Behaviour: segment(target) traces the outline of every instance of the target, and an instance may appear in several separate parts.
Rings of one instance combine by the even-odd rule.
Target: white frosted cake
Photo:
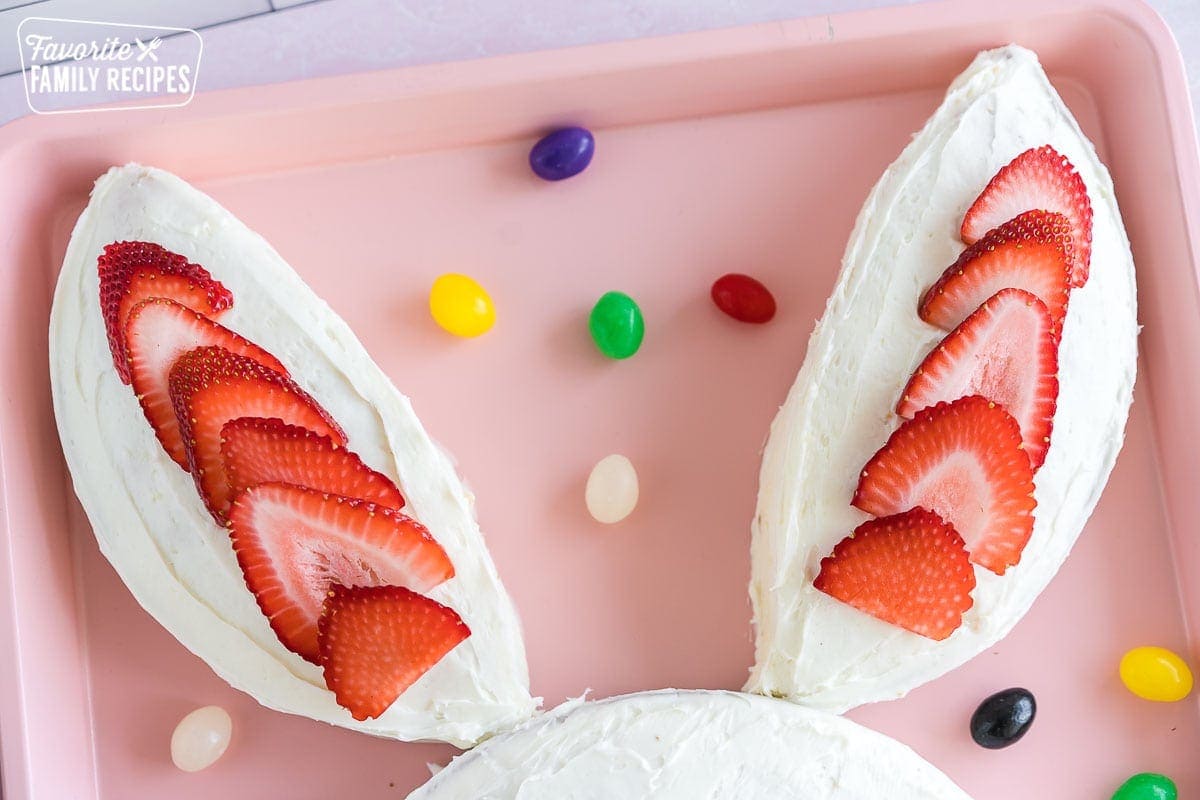
[[[465,746],[527,718],[533,711],[519,621],[490,558],[475,518],[474,501],[447,458],[426,433],[409,403],[371,359],[350,329],[262,239],[209,197],[169,173],[136,165],[114,168],[99,179],[72,235],[55,295],[50,330],[51,378],[59,431],[76,490],[92,524],[100,548],[144,608],[227,681],[268,707],[383,736],[409,740],[442,740]],[[406,503],[400,531],[451,561],[453,577],[433,587],[412,586],[457,614],[471,633],[374,718],[357,719],[335,701],[314,655],[305,659],[282,644],[249,588],[227,531],[212,518],[184,462],[177,464],[156,438],[133,391],[122,383],[109,350],[99,294],[97,263],[109,244],[125,241],[147,242],[204,267],[235,298],[218,323],[253,344],[220,334],[243,350],[265,348],[342,429],[346,446],[359,456],[375,482],[395,482]],[[143,318],[168,306],[211,334],[213,324],[174,304],[161,302],[140,314]],[[148,329],[147,336],[169,329],[167,318]]]
[[[757,631],[756,661],[746,689],[837,713],[867,702],[896,698],[972,658],[1011,631],[1056,573],[1094,510],[1121,446],[1135,378],[1138,330],[1132,256],[1108,172],[1031,52],[1013,45],[981,53],[949,89],[944,102],[872,190],[850,236],[839,279],[810,341],[803,366],[772,426],[763,460],[753,533],[751,594]],[[932,582],[917,592],[918,571],[867,578],[866,559],[903,561],[900,530],[930,523],[884,516],[924,504],[961,529],[943,541],[930,531],[925,543],[948,559],[945,579],[961,583],[963,595]],[[1019,422],[995,441],[1017,438],[1015,455],[984,436],[947,446],[947,438],[969,425],[999,427],[997,404]],[[914,411],[926,402],[987,393],[998,392],[978,409]],[[904,609],[887,609],[886,592],[910,592]],[[1028,459],[1032,467],[1019,479],[1006,474]],[[912,624],[920,602],[931,626]],[[1067,280],[1059,287],[1060,274],[1055,257],[1068,263]],[[943,460],[930,467],[933,436]],[[1029,343],[1042,336],[1051,360]],[[889,556],[869,550],[885,544],[897,548]],[[857,548],[859,561],[835,564]],[[913,554],[911,567],[934,569]],[[948,334],[977,305],[979,313]],[[925,399],[912,403],[914,386]]]
[[[947,778],[905,746],[844,719],[772,699],[730,692],[665,690],[632,694],[596,702],[572,701],[455,759],[429,782],[409,796],[409,800],[633,800],[644,798],[658,800],[877,800],[885,796],[913,800],[970,800]]]

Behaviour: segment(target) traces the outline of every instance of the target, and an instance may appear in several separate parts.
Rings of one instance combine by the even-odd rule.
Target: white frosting
[[[464,747],[527,718],[534,711],[518,617],[487,552],[474,515],[474,499],[462,485],[446,455],[429,438],[406,399],[374,363],[349,328],[262,239],[206,195],[166,172],[129,164],[100,177],[71,238],[56,291],[50,326],[51,379],[59,432],[76,491],[90,519],[100,548],[142,606],[231,685],[248,693],[265,706],[373,734],[407,740],[444,740]],[[395,479],[410,504],[404,510],[425,524],[450,555],[457,574],[429,595],[457,610],[473,634],[414,684],[378,719],[359,723],[335,703],[318,668],[283,648],[244,583],[226,532],[213,523],[188,476],[161,449],[130,388],[114,372],[98,301],[97,258],[105,244],[122,239],[153,241],[204,266],[233,292],[236,304],[219,321],[273,353],[346,430],[350,446],[368,465]]]
[[[841,800],[878,800],[887,796],[912,800],[970,800],[947,778],[905,746],[844,719],[772,699],[730,692],[668,690],[633,694],[597,702],[572,701],[461,756],[410,796],[409,800]]]
[[[1137,327],[1133,262],[1108,173],[1030,51],[1013,46],[982,53],[951,86],[943,104],[876,185],[859,216],[846,251],[840,278],[809,344],[807,358],[773,426],[764,455],[757,512],[753,527],[751,592],[757,628],[756,663],[746,689],[837,712],[868,702],[895,698],[965,662],[1007,634],[1059,569],[1095,506],[1121,446],[1136,373]],[[940,643],[877,620],[812,588],[821,558],[868,516],[849,505],[861,469],[900,422],[892,410],[909,375],[944,334],[917,317],[918,298],[965,247],[957,235],[965,211],[994,174],[1021,151],[1048,143],[1071,160],[1087,185],[1094,212],[1094,242],[1089,283],[1072,292],[1060,350],[1060,391],[1049,456],[1036,476],[1036,523],[1020,564],[999,577],[977,566],[974,604],[960,629]]]

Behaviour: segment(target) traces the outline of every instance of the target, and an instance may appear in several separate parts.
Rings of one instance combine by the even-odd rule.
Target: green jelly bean
[[[635,354],[640,347],[644,337],[644,320],[640,309],[635,301],[624,293],[612,291],[603,295],[594,306],[589,317],[589,330],[596,345],[603,354],[614,359],[625,359]]]
[[[1177,788],[1172,780],[1161,774],[1149,773],[1140,773],[1129,778],[1112,796],[1112,800],[1177,800]]]

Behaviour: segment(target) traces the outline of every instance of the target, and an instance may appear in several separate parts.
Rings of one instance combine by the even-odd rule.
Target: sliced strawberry
[[[233,305],[233,294],[202,267],[154,243],[121,241],[107,245],[98,259],[99,295],[107,336],[115,367],[122,382],[129,384],[131,378],[124,337],[127,318],[131,310],[143,300],[150,297],[161,297],[171,299],[206,316],[215,317]]]
[[[330,588],[319,622],[320,661],[328,688],[335,693],[336,701],[360,721],[382,715],[404,691],[472,633],[455,611],[406,588],[391,585],[348,588],[335,583]]]
[[[918,506],[934,511],[953,526],[965,542],[972,561],[1000,575],[1017,562],[1032,532],[1034,507],[1032,468],[1024,451],[1019,425],[1002,407],[984,398],[974,395],[919,411],[912,420],[903,424],[864,467],[852,504],[875,516],[887,516]]]
[[[348,586],[396,585],[424,593],[453,576],[455,570],[446,552],[419,523],[396,511],[367,502],[282,483],[264,483],[246,490],[237,496],[230,511],[231,541],[247,584],[283,645],[316,664],[318,660],[317,625],[324,599],[332,583]]]
[[[974,604],[970,594],[977,582],[962,539],[951,525],[932,512],[918,507],[895,515],[869,520],[836,545],[831,555],[822,560],[820,572],[813,583],[816,589],[881,620],[935,640],[944,640],[961,626],[962,615]]]
[[[922,362],[903,391],[896,413],[910,419],[921,409],[970,395],[980,395],[1000,405],[1019,422],[1025,450],[1035,471],[1043,463],[1049,443],[1058,394],[1057,363],[1058,343],[1049,314],[1044,304],[1034,295],[1019,289],[1004,289],[989,299],[941,342]]]
[[[178,357],[187,351],[203,346],[219,346],[229,351],[252,359],[286,376],[287,371],[271,354],[197,312],[166,298],[147,298],[130,311],[126,325],[125,336],[133,389],[138,398],[147,419],[163,447],[173,460],[186,470],[188,466],[186,453],[168,388],[168,373]]]
[[[971,245],[991,230],[1027,211],[1040,210],[1060,213],[1069,220],[1072,232],[1073,248],[1071,285],[1076,287],[1085,285],[1089,274],[1092,237],[1092,209],[1084,182],[1070,161],[1048,145],[1024,151],[995,175],[966,213],[961,229],[962,240]]]
[[[330,439],[305,428],[287,424],[278,419],[245,417],[228,421],[221,430],[221,450],[231,494],[236,495],[248,487],[267,482],[283,482],[307,487],[332,494],[369,501],[389,508],[400,509],[405,502],[400,492],[386,476],[367,467],[357,455]]]
[[[220,525],[225,522],[231,496],[220,448],[220,432],[229,420],[248,416],[280,419],[328,436],[340,445],[345,443],[344,433],[318,403],[287,377],[251,359],[220,347],[209,346],[191,350],[178,357],[168,374],[168,389],[185,446],[189,468],[207,507]]]
[[[963,251],[958,259],[925,294],[918,307],[922,320],[945,330],[952,330],[987,299],[1006,287],[1024,289],[1041,299],[1048,309],[1058,332],[1066,312],[1072,256],[1071,231],[1067,218],[1055,212],[1029,211],[1003,224]]]

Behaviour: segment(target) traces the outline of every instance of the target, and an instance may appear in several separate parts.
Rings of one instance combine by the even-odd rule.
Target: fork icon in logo
[[[161,46],[161,38],[156,37],[148,43],[143,42],[136,36],[134,40],[139,50],[137,61],[142,63],[148,55],[152,61],[157,62],[159,57],[153,52]]]

